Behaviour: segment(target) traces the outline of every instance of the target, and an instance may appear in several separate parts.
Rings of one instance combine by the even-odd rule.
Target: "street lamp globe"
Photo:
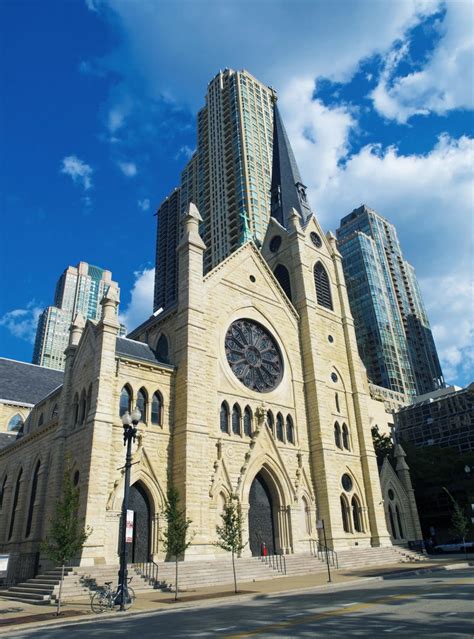
[[[124,428],[132,424],[132,419],[129,412],[127,410],[122,416],[121,418]]]
[[[131,420],[134,425],[138,424],[141,418],[141,412],[138,407],[139,406],[135,406],[135,407],[131,414]]]

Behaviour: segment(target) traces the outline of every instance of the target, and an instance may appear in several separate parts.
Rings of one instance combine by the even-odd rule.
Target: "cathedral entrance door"
[[[275,542],[272,499],[268,487],[260,473],[254,479],[250,489],[249,498],[249,543],[252,556],[259,556],[262,554],[263,542],[265,544],[268,554],[274,554],[275,550]]]
[[[129,545],[128,556],[129,563],[145,562],[150,560],[150,541],[151,519],[151,509],[149,499],[145,491],[139,482],[130,487],[129,502],[129,510],[134,510],[133,542]]]

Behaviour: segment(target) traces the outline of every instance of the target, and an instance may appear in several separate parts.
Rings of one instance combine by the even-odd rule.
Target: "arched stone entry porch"
[[[249,494],[249,544],[251,553],[254,557],[261,555],[263,546],[265,544],[269,554],[275,554],[274,510],[271,495],[264,478],[259,472],[252,482]]]
[[[152,550],[152,524],[153,518],[150,500],[144,487],[141,482],[137,482],[130,487],[129,503],[128,508],[134,512],[133,541],[128,546],[128,563],[135,563],[149,561]]]
[[[250,482],[245,484],[242,495],[242,509],[244,517],[244,526],[243,535],[249,542],[245,554],[260,555],[262,550],[262,542],[265,542],[269,553],[284,554],[293,552],[292,533],[292,524],[291,509],[289,505],[290,501],[284,490],[284,479],[280,480],[278,473],[265,462],[257,473],[248,473],[253,478]]]

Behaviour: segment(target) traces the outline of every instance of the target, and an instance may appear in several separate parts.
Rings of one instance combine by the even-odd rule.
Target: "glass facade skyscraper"
[[[205,105],[199,112],[197,118],[197,147],[195,153],[182,172],[181,183],[176,196],[179,200],[179,214],[181,218],[190,202],[196,204],[203,219],[200,231],[207,248],[204,257],[205,272],[209,271],[250,238],[262,241],[269,218],[273,131],[273,116],[272,107],[274,91],[260,82],[247,72],[227,69],[218,73],[209,83]],[[177,279],[169,273],[175,269],[174,253],[179,237],[167,233],[170,200],[175,190],[158,209],[158,220],[154,310],[168,305],[175,301],[177,293]],[[174,288],[172,292],[159,290],[162,286]],[[163,242],[168,242],[168,248],[164,249]]]
[[[403,257],[395,227],[369,207],[363,205],[342,219],[337,234],[339,249],[343,257],[343,265],[352,314],[354,318],[359,351],[372,383],[412,396],[429,392],[444,386],[444,381],[434,341],[413,267]]]
[[[69,341],[69,328],[73,318],[80,313],[85,319],[99,320],[101,312],[100,302],[110,285],[117,287],[116,283],[111,280],[111,272],[81,261],[76,267],[69,266],[63,273],[57,282],[54,299],[54,305],[46,308],[40,316],[38,323],[33,356],[33,363],[42,366],[60,370],[64,369],[65,358],[64,353]]]

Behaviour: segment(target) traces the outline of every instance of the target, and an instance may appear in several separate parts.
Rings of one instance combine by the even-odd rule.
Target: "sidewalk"
[[[332,582],[328,583],[328,573],[320,573],[249,582],[238,583],[239,594],[235,595],[232,584],[188,590],[179,594],[178,602],[174,602],[174,594],[149,589],[137,590],[138,576],[134,581],[137,597],[131,610],[122,614],[127,616],[136,614],[187,608],[218,603],[229,603],[248,598],[259,597],[280,593],[318,588],[325,589],[358,583],[374,581],[405,574],[418,574],[422,572],[467,566],[463,559],[447,559],[413,564],[401,564],[371,567],[366,569],[352,569],[342,570],[332,573]],[[115,610],[98,615],[91,612],[89,596],[66,600],[62,606],[60,619],[55,616],[56,607],[52,605],[36,605],[11,601],[0,597],[0,635],[12,633],[13,631],[46,625],[65,625],[74,622],[80,623],[97,620],[116,615]]]

